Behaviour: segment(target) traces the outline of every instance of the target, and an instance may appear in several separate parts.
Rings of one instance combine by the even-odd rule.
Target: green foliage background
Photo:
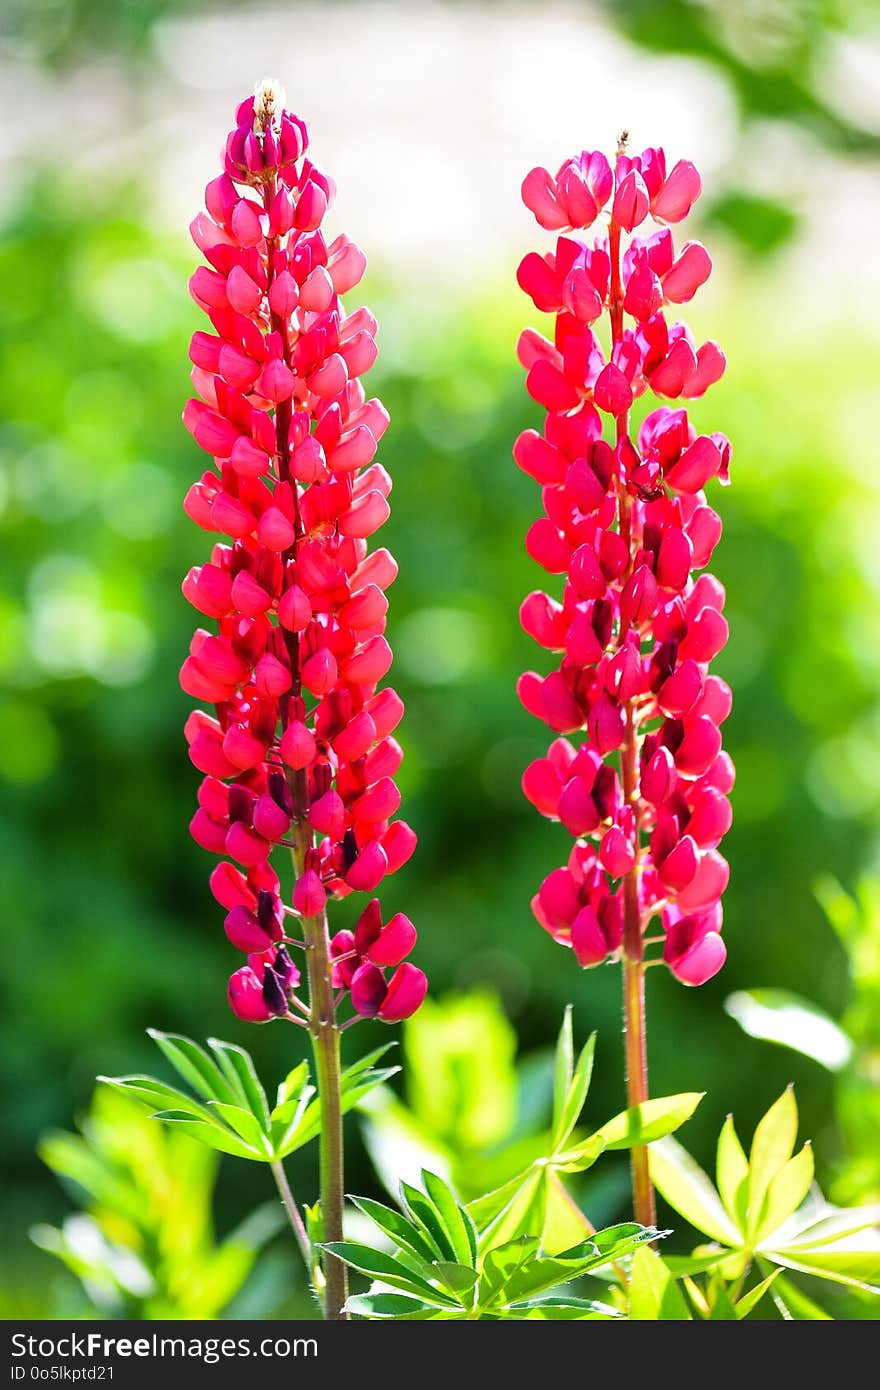
[[[5,962],[0,1037],[4,1121],[2,1243],[11,1252],[0,1307],[46,1313],[62,1279],[26,1241],[29,1222],[57,1217],[65,1202],[34,1152],[46,1126],[66,1126],[87,1101],[95,1074],[139,1070],[152,1063],[147,1025],[245,1042],[270,1080],[283,1076],[300,1046],[289,1030],[245,1028],[227,1013],[223,986],[234,962],[206,884],[209,861],[186,834],[197,783],[180,733],[189,703],[175,680],[194,622],[178,583],[209,543],[180,513],[180,499],[202,462],[178,420],[188,389],[186,344],[199,315],[185,293],[193,250],[154,231],[143,170],[114,170],[82,191],[46,154],[44,167],[18,170],[0,242],[0,755]],[[838,1015],[846,999],[846,957],[812,895],[819,872],[848,882],[873,859],[880,808],[880,630],[875,537],[880,485],[863,453],[877,348],[849,324],[845,292],[837,319],[809,338],[789,329],[777,279],[798,240],[790,209],[743,191],[734,172],[704,214],[727,260],[725,299],[689,316],[728,350],[730,372],[694,416],[734,439],[733,487],[719,498],[726,530],[715,568],[728,587],[732,641],[717,665],[737,694],[727,740],[739,768],[726,914],[730,960],[720,979],[689,993],[659,970],[649,978],[654,1092],[709,1090],[686,1138],[701,1159],[729,1109],[746,1131],[790,1079],[797,1083],[803,1131],[814,1138],[820,1176],[830,1176],[840,1156],[827,1076],[809,1061],[746,1038],[721,1008],[729,991],[761,984],[796,990]],[[485,985],[499,991],[525,1050],[547,1046],[570,999],[581,1035],[598,1027],[601,1040],[594,1091],[600,1113],[621,1108],[617,971],[584,973],[536,927],[527,905],[537,883],[565,855],[566,834],[536,818],[518,793],[519,772],[544,741],[514,697],[515,676],[535,655],[516,620],[520,598],[539,581],[521,546],[536,494],[509,458],[515,433],[536,420],[512,352],[527,310],[507,264],[471,303],[404,300],[390,276],[371,272],[364,294],[380,318],[382,355],[372,380],[393,414],[383,458],[396,482],[385,540],[401,563],[390,615],[396,684],[407,701],[402,794],[421,841],[417,859],[388,885],[386,904],[414,917],[434,992]],[[756,118],[794,121],[814,141],[873,160],[878,139],[829,110],[809,84],[830,35],[862,22],[854,4],[780,6],[772,57],[750,58],[715,4],[629,2],[605,6],[607,19],[649,49],[699,55],[733,82],[745,132]],[[170,0],[113,5],[82,1],[4,6],[5,41],[22,43],[48,66],[68,64],[102,44],[112,60],[143,78],[156,15],[209,8]],[[224,1228],[267,1195],[257,1166],[220,1178]],[[349,1189],[367,1193],[373,1181],[353,1123]]]

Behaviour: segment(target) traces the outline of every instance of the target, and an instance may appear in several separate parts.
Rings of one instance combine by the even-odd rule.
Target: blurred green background
[[[27,1240],[32,1223],[57,1219],[70,1205],[34,1150],[47,1127],[68,1127],[88,1103],[95,1075],[152,1067],[147,1025],[243,1041],[273,1083],[291,1066],[300,1039],[239,1024],[225,1008],[225,977],[235,963],[206,883],[210,862],[186,834],[198,780],[186,757],[177,671],[195,621],[178,585],[210,543],[182,514],[179,501],[203,462],[179,422],[188,387],[187,339],[200,318],[185,289],[196,255],[185,234],[237,102],[268,67],[286,82],[290,103],[312,120],[315,156],[341,184],[335,219],[372,257],[363,295],[379,317],[382,355],[370,382],[393,415],[381,458],[394,476],[393,515],[382,537],[401,563],[390,614],[395,683],[405,698],[403,808],[421,836],[418,857],[388,885],[385,903],[414,917],[433,993],[487,986],[499,994],[525,1054],[550,1045],[570,999],[579,1036],[600,1029],[596,1117],[621,1108],[618,971],[584,973],[534,925],[528,898],[567,851],[567,835],[534,815],[519,793],[520,770],[547,742],[514,698],[516,675],[536,658],[516,619],[521,596],[541,581],[522,550],[537,494],[509,457],[517,431],[538,421],[513,355],[517,330],[536,317],[513,282],[518,255],[545,240],[518,206],[518,180],[532,162],[553,165],[581,145],[612,147],[618,129],[703,163],[706,193],[688,231],[710,242],[717,275],[688,318],[728,351],[728,375],[693,412],[700,427],[725,430],[734,442],[733,487],[714,496],[726,525],[715,568],[728,587],[731,642],[717,664],[737,696],[726,739],[739,769],[726,912],[729,964],[705,989],[687,992],[660,970],[648,979],[652,1090],[708,1090],[686,1138],[704,1160],[728,1110],[745,1132],[790,1079],[826,1183],[843,1161],[829,1075],[810,1060],[746,1037],[722,1008],[731,991],[762,985],[794,990],[839,1016],[849,998],[846,956],[813,894],[819,874],[849,883],[875,865],[880,805],[880,481],[871,455],[880,281],[870,255],[878,211],[880,40],[868,7],[848,1],[609,0],[606,5],[298,5],[224,8],[191,0],[6,0],[0,11],[0,82],[7,112],[0,219],[0,759],[5,956],[0,1042],[4,1113],[0,1311],[45,1316],[83,1311],[76,1282]],[[268,1196],[263,1172],[222,1164],[216,1209],[224,1232]],[[353,1120],[348,1190],[376,1185]],[[313,1154],[292,1175],[310,1201]],[[293,1271],[283,1238],[270,1258]]]

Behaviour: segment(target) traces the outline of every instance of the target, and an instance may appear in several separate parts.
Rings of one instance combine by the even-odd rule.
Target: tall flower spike
[[[366,257],[344,234],[328,244],[322,230],[334,185],[307,157],[306,124],[285,108],[281,86],[266,79],[239,108],[225,147],[224,172],[206,188],[206,209],[192,221],[192,237],[208,262],[196,269],[189,286],[213,331],[194,333],[190,351],[196,396],[185,405],[184,422],[212,464],[186,495],[185,510],[198,526],[231,539],[215,543],[208,562],[191,570],[182,585],[186,597],[215,627],[197,629],[179,678],[185,692],[215,708],[193,712],[185,725],[191,761],[204,776],[190,830],[200,846],[224,858],[211,875],[211,891],[226,911],[225,934],[248,961],[230,977],[228,1002],[241,1019],[258,1022],[305,1013],[313,1039],[322,1105],[322,1206],[327,1240],[341,1239],[342,1171],[337,1007],[325,903],[354,891],[371,893],[414,852],[415,834],[396,814],[401,800],[394,779],[403,755],[394,736],[404,705],[391,686],[380,688],[393,659],[385,634],[387,597],[398,566],[384,547],[368,552],[368,542],[389,515],[390,476],[375,457],[389,418],[379,399],[367,398],[360,380],[376,359],[376,320],[366,307],[347,313],[340,300],[362,279]],[[424,974],[403,959],[416,941],[414,929],[398,934],[396,960],[364,952],[367,981],[356,971],[337,988],[350,993],[355,1012],[395,1022],[416,1011],[427,989]],[[339,1316],[344,1299],[344,1266],[327,1256],[327,1316]],[[293,853],[294,880],[287,906],[270,857],[280,844]],[[301,977],[285,949],[305,944],[309,1006],[294,995]],[[290,920],[296,922],[295,941],[285,935]]]
[[[553,341],[528,328],[517,345],[529,393],[547,412],[542,434],[529,428],[515,441],[514,459],[541,487],[542,512],[525,537],[528,553],[549,575],[564,576],[559,596],[533,591],[521,606],[522,627],[555,660],[549,673],[527,672],[519,682],[520,699],[558,737],[522,777],[525,794],[542,815],[562,822],[574,841],[567,862],[546,877],[532,903],[537,921],[585,967],[622,957],[626,979],[628,1067],[631,1103],[647,1095],[643,991],[647,929],[658,918],[665,964],[683,984],[701,985],[724,964],[721,899],[729,873],[718,847],[731,822],[732,762],[721,746],[720,726],[731,710],[731,690],[708,666],[727,641],[723,586],[706,571],[722,525],[702,490],[711,479],[728,482],[730,445],[722,434],[697,435],[684,407],[663,404],[646,415],[633,438],[630,407],[647,389],[666,402],[699,397],[724,373],[725,357],[714,341],[698,346],[685,323],[666,321],[670,307],[689,301],[712,269],[708,251],[696,240],[676,251],[668,225],[683,220],[701,190],[695,166],[681,160],[667,176],[664,151],[651,148],[632,158],[621,141],[614,170],[602,153],[586,152],[564,163],[556,175],[534,169],[523,182],[523,198],[541,226],[561,233],[552,252],[525,256],[517,281],[540,311],[556,315]],[[604,213],[609,222],[591,241],[582,236]],[[621,242],[651,216],[656,229]],[[604,348],[594,329],[606,323]],[[643,1192],[641,1221],[651,1215]]]

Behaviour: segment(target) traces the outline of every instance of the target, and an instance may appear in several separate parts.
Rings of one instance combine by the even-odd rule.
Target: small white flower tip
[[[277,123],[285,106],[286,96],[283,85],[276,78],[265,77],[255,87],[255,94],[254,114],[255,126],[263,130],[270,126],[273,122]]]

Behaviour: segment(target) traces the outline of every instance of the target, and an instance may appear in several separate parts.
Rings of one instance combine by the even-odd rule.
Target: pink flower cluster
[[[526,535],[527,552],[548,574],[565,576],[560,600],[537,590],[522,603],[521,625],[541,647],[560,656],[550,674],[524,673],[518,686],[522,704],[559,735],[522,778],[526,796],[544,816],[561,821],[575,841],[567,863],[547,876],[532,904],[538,922],[557,940],[572,947],[582,967],[619,955],[642,960],[647,925],[658,917],[663,933],[663,959],[682,983],[699,985],[720,970],[725,958],[721,901],[729,869],[717,846],[731,824],[732,762],[722,748],[720,726],[731,709],[731,690],[707,668],[727,640],[723,586],[705,570],[721,534],[721,522],[702,490],[711,479],[728,482],[730,446],[723,434],[697,434],[684,407],[664,404],[647,414],[633,439],[629,409],[648,388],[665,402],[701,396],[724,372],[725,359],[716,342],[697,344],[685,323],[667,321],[667,308],[689,301],[711,272],[710,256],[698,241],[676,250],[668,224],[682,221],[701,192],[695,166],[682,160],[667,174],[663,150],[650,148],[635,158],[620,150],[614,170],[602,153],[586,152],[562,165],[556,176],[536,168],[523,181],[523,199],[541,226],[561,233],[552,252],[525,256],[517,279],[539,310],[556,315],[553,341],[528,328],[517,346],[529,393],[547,412],[543,434],[529,428],[515,441],[515,462],[541,486],[543,513]],[[590,244],[576,233],[592,226],[607,210],[607,227]],[[605,316],[610,328],[605,351],[592,327]],[[621,243],[650,217],[657,226]],[[587,734],[574,744],[566,734]]]
[[[240,105],[226,146],[225,172],[206,188],[206,210],[193,219],[192,236],[207,260],[190,279],[191,295],[208,316],[213,331],[194,333],[190,353],[197,397],[187,403],[183,422],[214,463],[188,491],[184,509],[197,526],[232,538],[214,545],[209,562],[189,571],[182,591],[197,610],[216,623],[216,632],[198,628],[179,676],[185,692],[214,706],[214,714],[196,710],[185,725],[191,760],[204,777],[190,830],[202,848],[228,857],[211,875],[212,892],[227,912],[225,933],[249,961],[230,981],[230,1003],[239,1017],[259,1021],[285,1014],[299,975],[286,952],[285,918],[323,918],[327,896],[372,891],[411,857],[417,837],[403,820],[394,820],[401,799],[394,779],[403,754],[393,735],[404,708],[392,687],[378,688],[393,662],[385,632],[388,589],[398,567],[386,548],[368,553],[368,540],[389,516],[390,476],[374,458],[389,418],[379,399],[368,399],[359,379],[376,360],[375,318],[364,308],[346,314],[339,297],[356,286],[365,269],[365,255],[345,235],[327,244],[321,227],[334,187],[305,156],[308,137],[304,123],[286,110],[272,83]],[[392,1001],[387,1008],[372,973],[369,994],[351,991],[358,1012],[398,1019],[416,1010],[425,992],[425,977],[401,953],[386,988],[383,963],[372,965]],[[305,826],[308,845],[289,907],[282,904],[271,852]]]

